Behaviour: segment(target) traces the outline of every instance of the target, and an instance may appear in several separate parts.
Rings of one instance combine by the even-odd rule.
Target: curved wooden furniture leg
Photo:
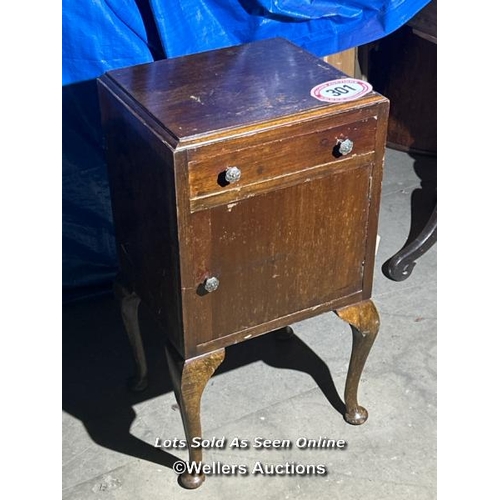
[[[408,278],[411,274],[418,258],[430,249],[437,242],[437,208],[435,208],[429,220],[424,228],[418,236],[409,244],[399,251],[384,264],[384,270],[386,275],[394,281],[402,281]]]
[[[342,319],[350,324],[353,332],[353,341],[352,350],[347,377],[345,389],[345,400],[346,410],[345,417],[346,421],[354,425],[359,425],[365,422],[368,417],[368,411],[357,403],[357,395],[360,378],[367,358],[378,332],[379,328],[379,316],[376,308],[371,299],[354,305],[336,310],[337,315]]]
[[[173,348],[166,346],[167,359],[177,401],[180,408],[188,446],[190,462],[202,462],[202,447],[192,448],[191,444],[194,437],[202,437],[200,412],[201,398],[206,385],[213,374],[225,358],[225,349],[221,349],[185,361],[180,358]],[[199,488],[205,478],[204,474],[191,474],[187,470],[179,476],[181,485],[189,489]]]
[[[126,286],[119,282],[116,282],[114,287],[115,295],[120,301],[122,320],[131,345],[136,367],[136,374],[131,380],[129,384],[130,389],[134,391],[140,391],[145,390],[148,384],[147,375],[147,366],[144,348],[139,325],[138,310],[141,299],[135,292],[131,292]]]

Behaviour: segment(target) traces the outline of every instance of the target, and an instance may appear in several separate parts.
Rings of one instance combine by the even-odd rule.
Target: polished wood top
[[[107,75],[152,117],[175,138],[180,140],[236,128],[260,124],[299,113],[336,107],[341,110],[347,105],[322,102],[310,96],[311,89],[322,82],[347,77],[340,71],[284,39],[274,38],[214,51],[205,52],[179,58],[173,58],[111,71]],[[358,102],[363,101],[376,93],[370,93]]]

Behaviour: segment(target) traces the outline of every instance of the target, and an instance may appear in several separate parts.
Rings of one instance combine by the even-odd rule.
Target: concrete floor
[[[435,162],[425,158],[413,158],[403,152],[387,151],[379,229],[381,238],[376,261],[373,298],[381,316],[381,329],[364,370],[359,391],[360,403],[368,409],[370,417],[362,427],[347,424],[339,412],[351,346],[350,328],[331,312],[293,325],[296,337],[286,343],[268,335],[228,348],[225,361],[206,387],[202,402],[202,419],[205,438],[247,439],[252,444],[257,437],[291,441],[293,447],[270,449],[224,447],[205,450],[204,461],[247,466],[251,472],[255,464],[311,464],[325,466],[327,475],[211,475],[199,490],[182,490],[172,469],[174,461],[187,459],[186,449],[159,450],[153,446],[157,437],[163,440],[184,439],[184,434],[161,346],[155,336],[155,327],[144,311],[141,316],[151,374],[151,386],[140,395],[127,392],[126,381],[134,367],[116,303],[110,295],[63,307],[63,500],[150,500],[172,498],[201,498],[205,500],[288,499],[302,498],[355,500],[408,499],[428,500],[436,498],[436,246],[421,257],[407,281],[390,281],[382,272],[382,264],[402,247],[409,234],[412,204],[419,207],[418,213],[427,213],[433,206],[426,193],[435,178]],[[317,439],[321,437],[347,441],[345,449],[298,448],[298,438]]]

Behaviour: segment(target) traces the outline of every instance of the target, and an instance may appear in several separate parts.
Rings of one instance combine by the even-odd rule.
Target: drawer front
[[[330,169],[343,166],[361,156],[373,153],[375,146],[375,136],[377,124],[377,116],[369,116],[362,119],[339,126],[318,129],[318,123],[309,124],[313,130],[304,125],[298,129],[282,127],[272,140],[262,134],[262,143],[259,143],[259,135],[252,138],[253,145],[246,147],[241,140],[232,144],[227,141],[218,148],[213,145],[188,152],[189,181],[191,212],[241,200],[269,189],[268,183],[272,182],[274,190],[278,180],[285,185],[300,182],[313,174],[313,170],[328,164]],[[349,140],[353,148],[349,152]],[[319,124],[325,127],[325,123]]]

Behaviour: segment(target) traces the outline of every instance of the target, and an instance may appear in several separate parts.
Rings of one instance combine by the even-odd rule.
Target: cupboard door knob
[[[233,183],[239,181],[241,177],[241,171],[238,167],[234,166],[233,166],[226,168],[225,175],[225,180],[229,183]]]
[[[215,277],[210,277],[205,280],[204,285],[205,290],[210,293],[210,292],[214,292],[219,286],[219,280]]]
[[[346,138],[347,139],[342,139],[338,141],[339,149],[339,153],[342,155],[346,155],[352,152],[354,144],[350,139]]]

